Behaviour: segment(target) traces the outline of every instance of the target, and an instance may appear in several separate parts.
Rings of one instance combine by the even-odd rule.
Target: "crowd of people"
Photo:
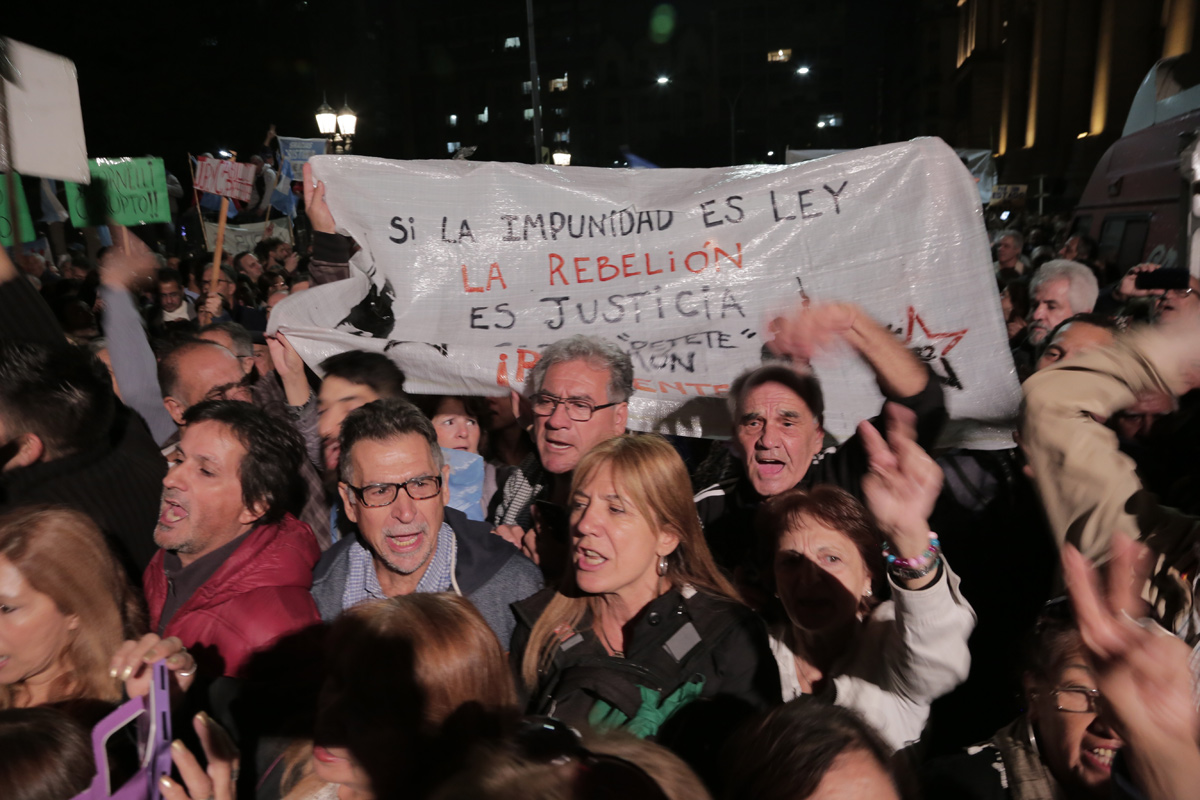
[[[270,311],[291,294],[349,277],[352,242],[337,233],[320,185],[304,176],[311,253],[271,239],[209,272],[210,256],[167,260],[124,229],[95,263],[78,255],[57,266],[0,252],[0,797],[67,800],[88,787],[95,772],[89,728],[123,699],[148,694],[155,663],[166,663],[179,741],[170,748],[176,770],[157,787],[167,800],[442,798],[964,798],[1021,800],[1195,797],[1200,781],[1200,647],[1200,613],[1193,604],[1200,511],[1196,388],[1200,386],[1200,285],[1193,276],[1147,288],[1148,264],[1112,276],[1089,240],[1045,219],[995,231],[996,282],[1012,350],[995,353],[1025,381],[1016,449],[989,451],[938,448],[947,415],[941,379],[877,320],[852,302],[809,303],[772,322],[771,352],[729,385],[730,441],[705,442],[626,432],[634,365],[616,341],[575,335],[544,346],[521,394],[491,398],[410,395],[401,366],[380,353],[353,349],[307,365],[283,333],[267,334]],[[807,365],[819,352],[858,357],[875,376],[886,404],[843,442],[826,434],[821,384]]]

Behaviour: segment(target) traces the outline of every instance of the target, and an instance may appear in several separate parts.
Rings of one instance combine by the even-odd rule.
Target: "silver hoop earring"
[[[1040,759],[1040,750],[1036,736],[1032,720],[1028,719],[1028,715],[1026,719],[1027,725],[1028,742],[1034,754]]]
[[[660,577],[665,576],[669,568],[669,563],[666,556],[660,556],[657,566],[657,573]]]

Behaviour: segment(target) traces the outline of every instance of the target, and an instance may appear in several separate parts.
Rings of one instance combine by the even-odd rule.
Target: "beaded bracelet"
[[[940,542],[936,533],[929,532],[929,545],[924,554],[915,558],[900,558],[891,552],[890,544],[885,540],[882,546],[882,552],[887,563],[887,567],[892,576],[900,580],[908,581],[925,577],[938,566],[940,559]]]

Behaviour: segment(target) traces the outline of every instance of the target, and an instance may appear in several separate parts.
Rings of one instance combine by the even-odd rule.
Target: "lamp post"
[[[328,139],[327,152],[339,154],[352,152],[352,139],[356,132],[357,122],[357,114],[345,103],[340,111],[335,111],[325,100],[315,113],[318,128],[320,133]]]

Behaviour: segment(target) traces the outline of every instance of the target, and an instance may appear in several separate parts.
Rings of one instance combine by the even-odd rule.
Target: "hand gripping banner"
[[[270,324],[288,335],[309,365],[349,348],[386,352],[404,369],[409,392],[475,394],[521,391],[542,346],[575,333],[601,335],[618,343],[632,358],[636,375],[629,428],[706,436],[729,435],[722,396],[737,373],[760,362],[767,320],[801,300],[858,302],[931,366],[945,385],[952,424],[948,442],[983,447],[1012,446],[1008,427],[1021,397],[1007,343],[976,186],[954,151],[937,138],[854,151],[796,165],[757,165],[716,169],[623,170],[443,160],[403,162],[353,156],[314,156],[311,162],[339,229],[360,244],[350,279],[302,293],[277,306]],[[815,362],[826,396],[826,427],[835,437],[846,438],[860,420],[877,414],[883,401],[868,367],[847,353]]]

